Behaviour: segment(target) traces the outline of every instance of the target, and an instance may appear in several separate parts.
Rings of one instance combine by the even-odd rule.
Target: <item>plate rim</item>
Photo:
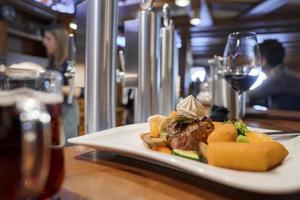
[[[168,168],[178,170],[190,175],[191,175],[221,184],[234,188],[239,189],[246,191],[264,194],[290,194],[295,193],[300,191],[300,183],[296,186],[286,188],[282,189],[278,188],[274,189],[270,188],[256,188],[258,187],[250,188],[242,184],[240,185],[234,182],[227,181],[225,184],[221,177],[216,176],[212,176],[206,173],[195,173],[194,170],[186,169],[186,167],[181,167],[177,165],[173,165],[168,162],[162,159],[161,153],[152,151],[149,148],[149,151],[134,152],[129,149],[131,148],[121,148],[117,145],[110,145],[110,147],[103,145],[90,144],[92,142],[81,141],[95,136],[102,136],[114,134],[119,130],[135,128],[141,128],[148,125],[148,123],[141,123],[137,124],[133,124],[117,127],[80,136],[68,139],[69,143],[80,145],[92,148],[97,150],[111,152],[116,153],[122,155],[126,157],[138,159],[152,164],[161,165]],[[213,170],[227,170],[231,171],[234,169],[227,169],[209,165],[205,163],[199,162],[200,164],[212,169]],[[253,129],[269,131],[274,131],[276,130],[249,127]],[[185,158],[181,158],[177,156],[176,159],[183,159],[188,160],[193,162],[197,162]],[[154,152],[157,156],[151,156]],[[238,169],[233,171],[239,171]],[[171,156],[169,155],[163,155],[166,156]],[[156,162],[151,162],[151,160],[154,161]],[[244,170],[240,172],[245,172]]]

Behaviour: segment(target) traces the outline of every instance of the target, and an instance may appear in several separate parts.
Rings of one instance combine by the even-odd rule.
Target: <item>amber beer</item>
[[[21,152],[21,128],[19,119],[19,114],[13,105],[0,104],[0,199],[18,199],[18,185],[20,181],[21,177],[21,169],[20,169],[22,157]]]
[[[46,106],[47,110],[51,117],[51,133],[52,141],[51,150],[50,165],[48,178],[46,184],[40,197],[40,199],[45,199],[49,198],[57,193],[60,189],[62,185],[64,178],[65,173],[64,168],[64,158],[63,149],[65,140],[61,122],[61,110],[62,96],[52,93],[40,92],[36,92],[38,99]]]
[[[26,96],[27,94],[20,90],[14,92],[12,91],[6,92],[0,91],[0,199],[27,199],[35,197],[40,194],[40,192],[45,183],[48,172],[49,164],[49,158],[50,132],[49,128],[50,116],[45,111],[43,106],[38,101]],[[41,116],[44,116],[43,120]]]

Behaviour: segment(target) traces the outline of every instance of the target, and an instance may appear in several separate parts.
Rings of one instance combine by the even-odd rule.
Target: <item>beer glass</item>
[[[63,100],[61,89],[62,77],[59,72],[47,70],[45,71],[39,71],[24,69],[17,69],[7,68],[5,72],[6,78],[5,84],[4,88],[9,89],[13,89],[22,87],[31,88],[33,92],[34,98],[39,100],[45,105],[47,110],[51,117],[51,139],[52,143],[51,147],[50,166],[49,173],[47,179],[46,184],[40,197],[40,199],[45,199],[49,198],[54,195],[58,192],[63,182],[64,176],[64,160],[63,149],[65,140],[61,122],[61,104]]]
[[[21,90],[8,90],[6,91],[0,90],[0,199],[24,199],[37,197],[41,192],[47,179],[49,166],[50,150],[51,139],[50,136],[50,116],[43,105],[37,100],[33,98],[28,90]],[[2,82],[0,86],[4,86]]]

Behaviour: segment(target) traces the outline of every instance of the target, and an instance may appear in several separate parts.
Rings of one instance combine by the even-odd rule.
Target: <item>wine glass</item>
[[[239,102],[238,100],[239,105],[242,93],[248,90],[256,81],[261,70],[260,63],[261,60],[259,46],[257,40],[256,33],[252,32],[236,32],[229,34],[224,52],[224,77],[229,85],[239,94]],[[241,104],[237,107],[241,108]]]

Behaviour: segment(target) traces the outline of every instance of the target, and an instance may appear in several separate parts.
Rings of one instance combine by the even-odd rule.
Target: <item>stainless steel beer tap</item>
[[[176,100],[176,80],[178,73],[178,50],[176,46],[176,32],[172,21],[170,17],[170,11],[168,5],[164,5],[163,11],[159,10],[159,11],[152,9],[154,1],[143,0],[140,5],[141,5],[142,10],[138,12],[138,16],[136,20],[125,21],[125,32],[124,34],[126,39],[125,54],[124,86],[134,89],[135,96],[134,115],[134,120],[136,123],[145,122],[150,115],[157,114],[168,114],[175,108]],[[122,52],[119,56],[122,57]]]
[[[118,26],[118,0],[88,0],[86,3],[86,63],[85,84],[86,88],[85,93],[85,129],[87,133],[99,131],[105,129],[115,127],[116,99],[115,91],[116,73],[115,60],[117,47],[116,45],[116,41]]]
[[[164,4],[162,14],[163,21],[163,25],[160,31],[161,38],[160,53],[161,59],[160,57],[161,64],[160,62],[161,72],[161,79],[160,102],[160,106],[159,113],[161,114],[168,115],[171,111],[175,109],[176,101],[176,80],[178,73],[178,56],[176,56],[178,50],[176,46],[176,35],[175,30],[172,19],[170,17],[170,10],[168,4]]]
[[[138,36],[138,85],[136,93],[135,106],[134,118],[136,123],[139,123],[147,121],[147,118],[151,115],[159,113],[159,109],[160,81],[160,48],[159,49],[160,37],[159,39],[161,24],[160,26],[161,17],[158,13],[152,10],[152,7],[154,0],[145,0],[140,4],[142,9],[138,14],[139,25]]]

